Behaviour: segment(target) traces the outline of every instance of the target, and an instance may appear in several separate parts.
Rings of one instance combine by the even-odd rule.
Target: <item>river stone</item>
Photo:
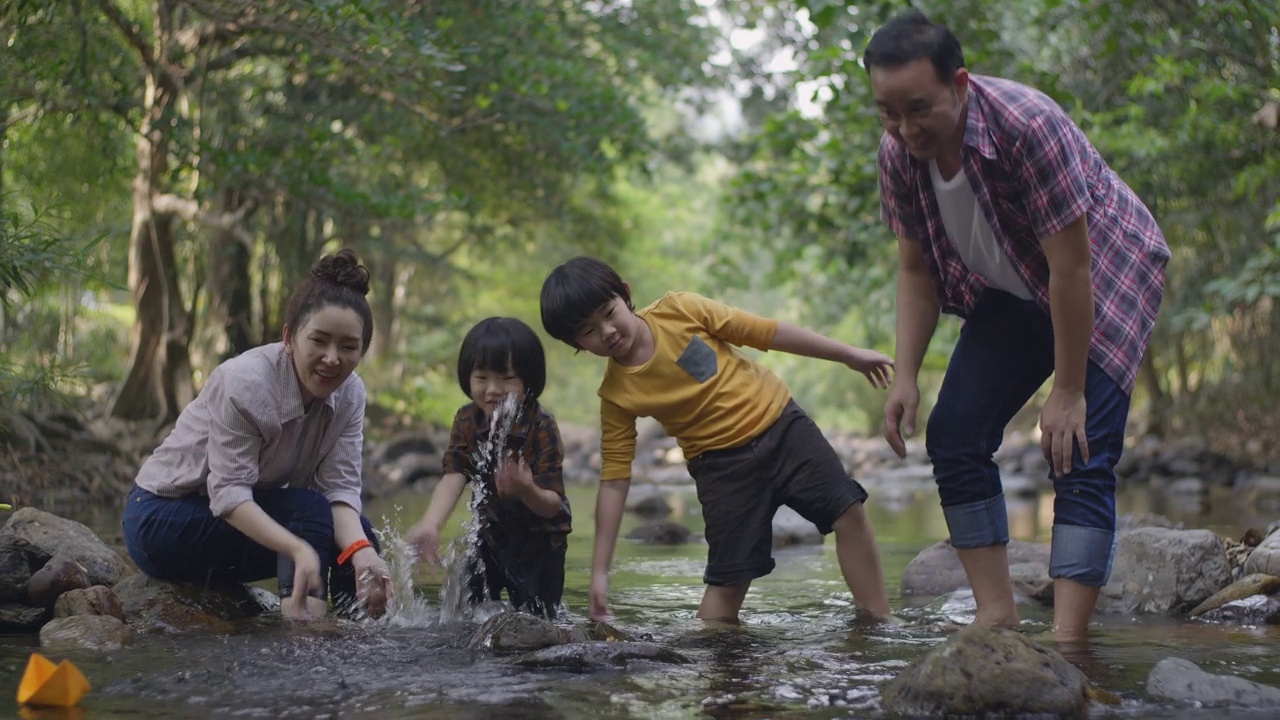
[[[1231,602],[1257,595],[1269,595],[1280,592],[1280,577],[1261,573],[1255,573],[1242,578],[1216,593],[1192,609],[1188,615],[1196,617]]]
[[[911,560],[903,571],[901,582],[901,595],[906,596],[935,596],[947,594],[959,589],[968,588],[969,584],[958,556],[948,540],[943,540],[924,549]],[[1032,564],[1044,567],[1043,575],[1047,578],[1050,550],[1049,545],[1012,540],[1007,546],[1008,560],[1011,567],[1021,565]],[[1039,573],[1032,573],[1029,568],[1019,567],[1017,576],[1027,581],[1027,587],[1019,587],[1019,592],[1030,597],[1044,598],[1044,591],[1040,586]]]
[[[48,561],[52,555],[38,548],[25,539],[8,533],[0,533],[0,603],[16,602],[27,603],[27,584],[32,575]]]
[[[1264,595],[1254,595],[1244,598],[1230,601],[1204,613],[1201,618],[1208,621],[1237,625],[1259,626],[1264,625],[1280,625],[1280,598]]]
[[[1233,676],[1212,674],[1204,671],[1191,661],[1179,658],[1170,657],[1162,660],[1152,669],[1147,681],[1147,693],[1156,700],[1194,703],[1201,707],[1241,707],[1255,709],[1280,709],[1280,689]]]
[[[466,642],[466,647],[477,649],[487,649],[495,651],[523,651],[536,650],[568,641],[568,631],[558,627],[549,620],[527,613],[512,611],[506,611],[492,617],[487,620],[471,633]]]
[[[33,574],[27,584],[28,603],[33,606],[52,609],[59,596],[68,591],[90,587],[91,583],[84,567],[69,555],[60,552],[56,554],[40,569]]]
[[[1245,574],[1259,573],[1280,576],[1280,532],[1271,532],[1252,551],[1245,563],[1244,570]]]
[[[1221,539],[1210,530],[1180,530],[1151,527],[1141,529],[1119,536],[1111,578],[1100,594],[1098,609],[1105,612],[1136,612],[1174,614],[1186,612],[1232,582],[1231,573]]]
[[[542,649],[519,658],[515,663],[525,667],[565,669],[583,671],[606,668],[625,667],[631,659],[672,664],[688,664],[692,661],[682,654],[648,642],[610,641],[591,641],[562,644]]]
[[[823,541],[823,536],[815,525],[804,518],[792,508],[784,505],[778,508],[772,521],[772,548],[777,549],[799,545],[821,545]]]
[[[35,608],[24,604],[14,603],[0,603],[0,633],[28,633],[37,631],[48,617],[48,611],[43,608]]]
[[[124,620],[124,610],[119,598],[111,588],[99,585],[87,588],[71,590],[59,596],[54,606],[54,618],[69,617],[79,615],[105,615]]]
[[[1035,644],[1023,634],[1010,630],[970,625],[962,629],[915,661],[885,685],[882,691],[883,708],[889,713],[912,716],[937,716],[1006,717],[1029,715],[1081,718],[1087,715],[1089,683],[1084,674],[1055,651]]]
[[[69,617],[55,618],[42,627],[39,634],[41,646],[47,649],[63,651],[77,649],[83,649],[99,651],[112,651],[121,649],[125,644],[131,642],[134,636],[133,630],[118,618],[108,615],[78,615]]]
[[[679,523],[668,520],[653,520],[631,530],[625,537],[645,544],[658,545],[681,545],[689,542],[692,535],[691,531]]]
[[[138,573],[119,583],[113,588],[122,605],[126,621],[140,633],[160,632],[174,634],[205,632],[219,634],[229,634],[235,630],[234,622],[261,614],[262,608],[252,594],[242,584],[206,588],[188,584],[166,582]]]
[[[625,509],[643,517],[664,518],[671,514],[672,508],[660,489],[654,484],[639,484],[631,487],[628,493]]]
[[[65,553],[77,561],[86,569],[91,585],[113,585],[133,572],[131,566],[86,526],[78,522],[60,517],[34,508],[25,507],[13,513],[3,527],[3,531],[27,540],[51,557],[55,554]]]

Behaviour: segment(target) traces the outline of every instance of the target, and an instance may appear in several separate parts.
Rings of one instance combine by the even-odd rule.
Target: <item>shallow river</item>
[[[0,701],[0,718],[532,718],[860,718],[880,715],[877,686],[944,637],[932,625],[940,620],[964,621],[972,608],[961,598],[928,603],[897,598],[901,570],[920,549],[946,536],[935,495],[922,493],[886,505],[872,500],[870,508],[894,605],[908,624],[900,628],[865,626],[854,619],[831,545],[779,551],[777,571],[755,583],[744,605],[742,628],[708,628],[695,618],[706,546],[652,547],[621,541],[611,582],[615,626],[676,649],[695,660],[690,666],[634,664],[628,669],[583,674],[518,668],[492,655],[457,647],[463,626],[440,621],[440,578],[419,577],[416,596],[391,621],[338,624],[324,628],[290,629],[274,617],[253,622],[244,633],[225,637],[143,637],[119,654],[73,656],[95,687],[78,712],[37,714]],[[1095,683],[1123,699],[1119,706],[1098,709],[1098,717],[1258,719],[1272,714],[1166,707],[1144,700],[1145,677],[1156,661],[1171,655],[1191,658],[1207,670],[1280,685],[1280,628],[1239,628],[1147,617],[1098,617],[1094,641],[1087,649],[1062,649]],[[570,539],[565,599],[572,620],[585,620],[594,491],[571,489],[576,527]],[[1245,526],[1267,522],[1215,495],[1208,513],[1192,517],[1161,504],[1157,495],[1139,487],[1121,495],[1122,512],[1157,511],[1196,527],[1209,527],[1237,538]],[[1012,503],[1010,529],[1018,539],[1047,541],[1051,519],[1051,497]],[[369,507],[370,518],[394,532],[407,528],[425,510],[427,495],[411,493]],[[33,643],[30,638],[0,636],[0,668],[12,693]],[[111,542],[119,542],[115,516],[84,512],[79,516]],[[676,496],[678,519],[698,533],[701,517],[691,495]],[[1033,633],[1048,629],[1049,610],[1023,605],[1024,626]],[[465,510],[463,502],[448,525],[457,535]],[[639,521],[628,516],[623,533]]]

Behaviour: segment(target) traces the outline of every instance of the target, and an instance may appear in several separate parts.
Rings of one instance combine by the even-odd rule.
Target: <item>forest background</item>
[[[280,336],[282,304],[315,259],[346,245],[355,248],[374,274],[375,343],[360,370],[383,422],[447,422],[464,399],[453,376],[458,344],[470,325],[488,315],[517,315],[539,330],[537,291],[550,267],[574,254],[596,254],[617,265],[643,305],[670,289],[687,289],[892,354],[895,241],[879,220],[874,157],[881,132],[859,57],[871,30],[912,3],[815,0],[508,0],[66,0],[4,0],[0,13],[0,435],[39,445],[40,416],[68,406],[162,432],[221,360]],[[1014,78],[1039,88],[1061,103],[1160,221],[1173,252],[1162,313],[1134,395],[1135,432],[1206,437],[1220,452],[1261,463],[1278,460],[1280,317],[1280,6],[1270,0],[942,0],[913,4],[956,29],[973,72]],[[774,354],[764,357],[826,428],[874,433],[884,396],[829,363]],[[551,367],[545,403],[564,423],[594,424],[600,364],[544,337]],[[925,362],[926,400],[935,389],[960,324],[943,323]]]

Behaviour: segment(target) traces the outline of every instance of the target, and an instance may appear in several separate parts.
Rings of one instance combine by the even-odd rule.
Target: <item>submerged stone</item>
[[[674,664],[687,664],[693,661],[682,654],[649,642],[614,641],[571,642],[542,649],[522,657],[515,662],[525,667],[570,669],[582,671],[609,668],[626,667],[629,662],[635,660]]]
[[[1280,592],[1280,577],[1262,573],[1255,573],[1246,576],[1236,581],[1209,597],[1189,612],[1191,617],[1197,617],[1231,602],[1257,595],[1272,595]]]

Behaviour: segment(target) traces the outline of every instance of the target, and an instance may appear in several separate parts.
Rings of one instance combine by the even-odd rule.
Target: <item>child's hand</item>
[[[863,374],[874,387],[884,389],[889,387],[892,383],[894,364],[893,358],[873,350],[853,347],[850,356],[845,364],[852,369]]]
[[[425,562],[433,575],[441,563],[439,555],[439,533],[437,529],[425,523],[420,523],[412,528],[406,536],[406,541],[415,549],[417,556],[416,561],[417,565]]]
[[[495,476],[495,485],[499,496],[504,498],[511,497],[518,499],[522,499],[538,489],[534,482],[531,470],[522,457],[516,458],[507,457],[503,460]]]
[[[591,618],[601,623],[612,619],[612,615],[609,611],[607,602],[608,592],[608,575],[603,573],[592,573],[589,594],[589,609]]]

